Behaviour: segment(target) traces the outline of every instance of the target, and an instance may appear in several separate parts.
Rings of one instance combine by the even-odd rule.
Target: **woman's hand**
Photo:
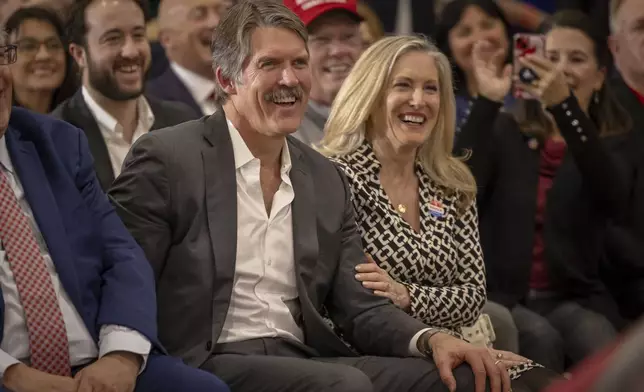
[[[538,98],[541,103],[547,107],[554,106],[561,103],[570,96],[570,88],[567,83],[562,66],[557,66],[547,59],[543,57],[534,55],[529,55],[519,58],[521,67],[528,68],[534,72],[538,78],[529,83],[522,82],[517,74],[514,76],[514,80],[518,87]]]
[[[475,43],[472,52],[472,60],[473,68],[479,94],[493,101],[502,102],[510,90],[512,82],[511,74],[512,72],[512,66],[508,64],[504,66],[502,65],[506,55],[503,49],[492,50],[492,46],[487,40],[482,40]]]
[[[391,299],[395,305],[409,312],[410,304],[410,298],[408,290],[404,285],[391,278],[387,272],[380,268],[370,255],[367,255],[368,263],[360,264],[356,267],[356,279],[361,282],[365,288],[372,289],[376,295]]]
[[[508,351],[498,350],[490,348],[488,350],[490,354],[493,358],[496,365],[501,365],[507,369],[516,366],[532,362],[530,360],[517,354]]]

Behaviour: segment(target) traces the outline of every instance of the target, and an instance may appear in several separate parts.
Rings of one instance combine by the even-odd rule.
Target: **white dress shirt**
[[[145,97],[142,94],[137,100],[138,122],[132,138],[131,143],[125,140],[123,134],[123,128],[114,117],[105,111],[91,96],[88,90],[83,85],[82,92],[84,100],[97,123],[106,144],[115,178],[120,174],[123,162],[133,143],[141,136],[149,132],[153,125],[155,120],[154,115]]]
[[[95,343],[83,321],[61,284],[46,244],[27,201],[21,184],[12,164],[7,148],[5,137],[0,137],[0,169],[7,179],[32,229],[51,277],[63,317],[68,339],[70,360],[72,366],[82,365],[115,351],[126,351],[142,355],[144,359],[144,366],[151,347],[150,342],[140,333],[125,327],[113,325],[103,325],[100,331],[99,348]],[[23,308],[13,274],[1,243],[0,244],[0,285],[4,302],[4,332],[0,349],[0,377],[4,375],[5,370],[11,365],[21,362],[29,364],[30,353],[28,332]]]
[[[215,81],[204,77],[181,66],[174,62],[170,62],[170,66],[177,76],[187,88],[195,101],[201,109],[204,115],[211,115],[216,112],[217,107],[214,101],[210,99],[211,96],[215,90]]]
[[[227,316],[218,343],[235,342],[264,337],[283,337],[303,342],[303,333],[295,321],[293,314],[299,313],[299,302],[296,284],[291,206],[295,195],[289,175],[292,163],[286,141],[281,153],[281,183],[273,198],[270,215],[266,212],[260,180],[260,160],[253,156],[237,130],[228,122],[233,147],[236,171],[237,187],[237,211],[238,221],[237,232],[236,265],[234,279],[234,287]]]
[[[266,212],[260,181],[260,160],[254,157],[236,128],[228,121],[228,126],[233,148],[236,172],[237,194],[237,234],[236,263],[233,290],[227,315],[217,343],[228,343],[248,340],[256,338],[281,337],[304,342],[302,330],[295,321],[293,315],[300,312],[296,280],[293,244],[292,203],[295,196],[293,187],[290,179],[291,161],[288,145],[285,140],[281,156],[281,184],[274,196],[270,216]],[[410,341],[409,350],[412,355],[422,356],[417,347],[417,339],[430,328],[419,331]]]

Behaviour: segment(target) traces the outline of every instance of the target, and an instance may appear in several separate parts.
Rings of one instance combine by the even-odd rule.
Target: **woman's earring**
[[[593,100],[595,104],[599,104],[599,93],[595,90],[593,93]]]

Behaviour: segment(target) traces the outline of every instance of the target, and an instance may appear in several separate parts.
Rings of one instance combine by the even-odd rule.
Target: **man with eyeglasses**
[[[322,139],[324,126],[329,115],[331,106],[345,79],[360,55],[363,49],[359,27],[362,19],[357,12],[357,5],[355,0],[329,0],[322,2],[318,0],[284,0],[284,4],[300,18],[307,28],[309,35],[308,47],[310,54],[310,64],[312,76],[312,84],[306,113],[298,130],[293,136],[310,145],[316,144]]]
[[[120,221],[98,183],[87,141],[82,130],[50,117],[12,106],[12,77],[9,65],[16,62],[16,45],[7,45],[7,34],[0,31],[0,297],[0,391],[25,392],[48,391],[63,392],[100,391],[129,392],[228,392],[228,388],[212,374],[185,366],[180,360],[167,356],[157,337],[155,284],[152,270],[143,252]]]
[[[145,23],[146,3],[141,0],[116,0],[110,1],[88,0],[78,0],[71,7],[67,28],[70,52],[82,72],[82,88],[54,111],[53,115],[84,130],[88,138],[100,184],[105,191],[120,172],[123,161],[132,144],[141,136],[153,130],[178,124],[195,118],[185,104],[164,102],[144,94],[145,73],[150,65],[150,46],[146,36]]]

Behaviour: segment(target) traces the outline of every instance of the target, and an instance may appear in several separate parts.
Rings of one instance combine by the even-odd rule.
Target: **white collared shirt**
[[[289,175],[291,167],[291,158],[286,140],[281,155],[281,183],[273,198],[270,214],[266,212],[260,180],[260,160],[253,156],[239,133],[232,124],[228,122],[229,131],[232,141],[235,162],[237,186],[237,234],[236,263],[233,292],[225,322],[218,343],[226,343],[266,337],[283,337],[303,342],[303,333],[292,315],[300,313],[296,282],[293,240],[292,213],[291,209],[295,194]]]
[[[114,117],[105,111],[92,97],[84,85],[82,91],[83,98],[89,109],[96,121],[106,144],[115,178],[120,174],[123,162],[133,143],[139,138],[150,131],[155,121],[155,117],[145,97],[142,94],[137,100],[138,123],[130,143],[123,138],[123,128]]]
[[[21,184],[12,164],[6,145],[6,140],[4,136],[0,138],[0,169],[7,179],[31,227],[50,275],[58,299],[67,333],[71,366],[78,366],[115,351],[126,351],[142,355],[145,363],[151,347],[150,341],[138,332],[121,326],[111,325],[102,325],[100,332],[99,348],[95,343],[88,330],[61,283],[41,232],[38,227],[32,211],[27,201]],[[29,339],[24,311],[15,281],[3,247],[0,242],[0,285],[4,302],[4,331],[0,348],[0,376],[4,375],[5,370],[11,365],[21,362],[29,363],[30,354]]]
[[[212,115],[217,109],[215,102],[210,99],[211,96],[215,90],[215,82],[185,68],[174,62],[170,62],[170,66],[177,76],[186,87],[201,110],[204,115]]]

